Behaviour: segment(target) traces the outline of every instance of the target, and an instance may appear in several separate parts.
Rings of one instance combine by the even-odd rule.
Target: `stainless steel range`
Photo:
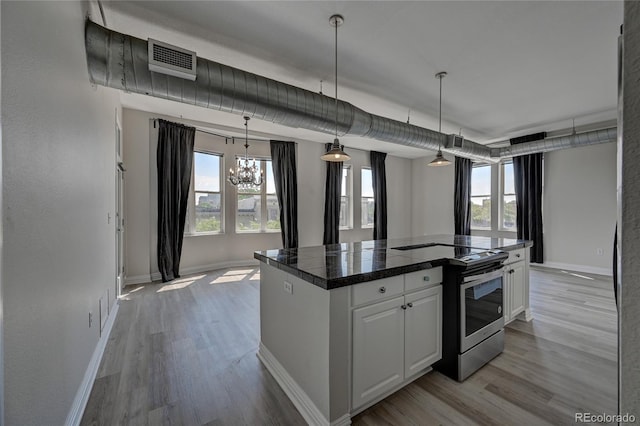
[[[460,250],[444,269],[443,298],[443,359],[434,365],[435,369],[459,381],[464,380],[504,350],[503,282],[502,262],[508,257],[507,253],[500,250],[479,250],[464,248],[456,248]]]

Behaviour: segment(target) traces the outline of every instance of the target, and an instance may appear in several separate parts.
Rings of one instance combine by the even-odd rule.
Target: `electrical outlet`
[[[603,248],[598,248],[596,249],[596,253],[599,257],[600,256],[604,255],[604,251]]]
[[[88,317],[89,315],[89,328],[91,328],[93,323],[93,316],[92,312],[89,312]]]
[[[284,281],[284,289],[287,293],[292,294],[292,284],[286,281]]]

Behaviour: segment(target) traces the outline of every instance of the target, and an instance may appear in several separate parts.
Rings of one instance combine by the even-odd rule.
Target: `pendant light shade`
[[[330,24],[335,27],[335,138],[332,144],[331,149],[321,156],[322,160],[330,162],[342,162],[350,160],[350,156],[345,153],[339,142],[338,135],[338,104],[337,89],[338,85],[337,62],[337,39],[338,27],[344,23],[344,18],[340,15],[334,15],[330,17]]]
[[[451,164],[451,162],[445,158],[444,158],[441,150],[438,150],[436,157],[436,158],[429,163],[428,166],[446,166]]]
[[[341,147],[337,138],[333,142],[331,149],[321,156],[321,160],[332,162],[342,162],[350,160],[350,156],[343,151]]]
[[[452,162],[443,157],[443,155],[439,144],[439,148],[437,153],[436,158],[426,165],[431,166],[446,166],[451,164]],[[434,76],[440,80],[440,89],[439,112],[439,131],[441,134],[441,123],[442,101],[442,79],[448,74],[445,72],[439,72]]]

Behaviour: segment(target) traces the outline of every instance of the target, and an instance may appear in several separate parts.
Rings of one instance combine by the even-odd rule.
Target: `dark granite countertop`
[[[295,249],[273,249],[254,252],[254,258],[287,272],[318,286],[328,290],[354,284],[402,274],[444,265],[452,258],[479,250],[496,249],[509,250],[532,246],[532,241],[490,237],[451,235],[430,235],[430,236],[336,244],[324,246],[302,247]],[[409,250],[398,250],[397,247],[424,244],[433,246]]]

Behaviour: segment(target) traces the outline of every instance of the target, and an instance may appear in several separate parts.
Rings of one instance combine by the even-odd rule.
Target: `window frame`
[[[238,212],[238,208],[239,204],[238,199],[238,195],[259,195],[256,193],[244,193],[240,192],[238,187],[234,185],[234,195],[235,203],[234,212],[235,222],[234,226],[236,234],[248,234],[271,233],[281,233],[281,223],[280,228],[274,229],[267,228],[268,220],[267,200],[268,196],[272,195],[277,197],[274,184],[274,192],[271,193],[267,192],[267,182],[268,176],[267,169],[267,165],[272,162],[271,157],[265,156],[253,156],[256,162],[260,161],[260,170],[264,170],[264,181],[262,185],[260,185],[260,229],[247,229],[245,230],[239,229]],[[236,162],[239,159],[244,159],[244,155],[236,154],[234,157]],[[278,200],[278,210],[280,209]],[[278,222],[280,220],[278,216]]]
[[[342,200],[346,198],[346,210],[347,208],[346,217],[346,225],[339,226],[339,230],[349,230],[353,229],[353,180],[352,169],[351,165],[347,165],[343,164],[342,169],[342,177],[344,184],[346,194],[342,194],[341,190],[341,206],[342,204]]]
[[[489,219],[489,227],[482,227],[474,226],[472,218],[471,223],[471,230],[484,231],[489,231],[493,230],[494,224],[493,216],[492,212],[494,204],[493,189],[493,175],[492,164],[482,163],[478,162],[474,162],[471,169],[475,168],[488,167],[489,169],[489,182],[490,190],[489,194],[473,195],[472,188],[470,192],[470,202],[473,206],[473,199],[475,198],[490,199],[491,207]],[[471,179],[473,179],[473,169],[472,174]],[[470,187],[473,188],[473,183]]]
[[[225,234],[225,178],[224,174],[225,164],[225,159],[223,153],[205,149],[197,148],[194,152],[192,163],[191,178],[189,190],[187,212],[187,219],[185,225],[184,235],[189,237],[196,236]],[[196,231],[196,193],[219,194],[220,200],[220,231]],[[195,172],[196,174],[195,157],[196,153],[215,156],[219,158],[219,191],[197,191],[195,187]]]
[[[512,196],[516,199],[515,189],[515,180],[514,182],[514,193],[505,193],[505,178],[506,174],[505,170],[505,166],[509,164],[513,165],[513,159],[507,159],[499,162],[499,199],[498,228],[499,231],[517,232],[517,209],[515,215],[516,220],[513,228],[508,228],[504,226],[505,196]]]
[[[363,210],[362,208],[363,204],[363,200],[368,199],[366,200],[371,200],[375,203],[375,196],[367,197],[363,195],[362,187],[363,188],[362,181],[363,183],[362,175],[365,170],[370,170],[372,179],[371,180],[373,185],[373,180],[372,171],[371,167],[363,166],[360,171],[360,210],[361,208],[360,217],[360,225],[361,229],[370,229],[374,228],[375,224],[373,221],[370,225],[366,225],[362,223],[363,214]],[[372,195],[373,193],[373,187],[372,188]]]

